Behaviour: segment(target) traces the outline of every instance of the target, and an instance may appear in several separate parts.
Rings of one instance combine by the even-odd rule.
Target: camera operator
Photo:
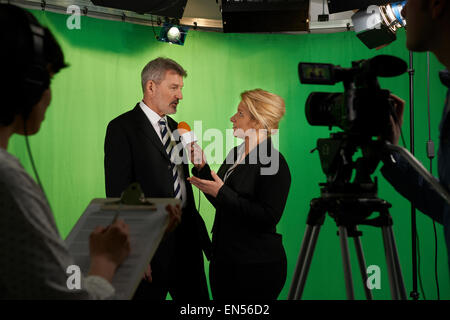
[[[445,86],[450,87],[450,78],[448,70],[450,66],[450,0],[409,0],[401,13],[407,21],[407,46],[409,50],[419,52],[429,51],[435,54],[438,60],[446,66],[447,70],[440,73],[441,80]],[[443,198],[439,196],[423,178],[401,157],[397,154],[393,154],[393,161],[386,160],[381,172],[384,176],[394,187],[398,192],[408,199],[421,211],[444,226],[444,229],[450,268],[450,207]],[[438,169],[439,179],[444,188],[450,191],[450,104],[449,99],[450,91],[449,89],[440,126],[440,142],[438,156]],[[397,116],[396,122],[391,117],[392,131],[386,139],[393,144],[398,144],[403,117],[404,101],[397,97],[393,96],[397,106],[396,110]]]

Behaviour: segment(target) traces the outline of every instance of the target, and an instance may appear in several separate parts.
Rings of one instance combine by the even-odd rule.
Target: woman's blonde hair
[[[278,129],[279,123],[286,111],[284,99],[277,95],[261,89],[253,89],[255,90],[244,91],[241,95],[242,102],[248,110],[252,118],[261,124],[262,128],[267,130],[270,136],[271,130]]]

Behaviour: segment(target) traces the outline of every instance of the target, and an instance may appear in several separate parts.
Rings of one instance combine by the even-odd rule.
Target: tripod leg
[[[351,270],[349,250],[348,246],[347,237],[347,230],[345,226],[339,226],[339,233],[343,263],[345,281],[347,296],[347,300],[354,300],[354,294],[352,277]]]
[[[383,241],[385,249],[386,261],[387,266],[388,270],[388,274],[390,283],[391,296],[393,300],[399,300],[397,286],[397,282],[394,264],[393,259],[392,249],[392,245],[390,239],[389,231],[387,226],[383,226],[382,229]]]
[[[392,225],[386,228],[388,228],[388,234],[390,239],[392,251],[393,265],[394,263],[394,270],[396,274],[397,285],[397,289],[399,297],[399,299],[403,300],[407,300],[405,285],[403,280],[401,268],[398,256],[398,253],[392,228]]]
[[[317,241],[320,230],[321,225],[317,225],[312,228],[311,237],[308,247],[306,249],[306,257],[305,255],[303,266],[301,266],[300,272],[297,284],[294,295],[294,300],[300,300],[303,292],[310,266]]]
[[[360,237],[359,236],[355,236],[354,238],[354,242],[359,264],[364,289],[367,300],[373,300],[372,291],[368,288],[367,283],[367,278],[368,280],[367,273],[367,269],[363,251]]]
[[[307,226],[301,247],[294,275],[288,296],[288,300],[298,300],[301,298],[314,251],[321,226],[325,220],[327,200],[326,202],[321,198],[317,198],[310,201],[310,210],[307,219]]]
[[[297,290],[297,285],[301,275],[308,248],[311,240],[311,236],[313,228],[313,226],[307,225],[302,243],[296,266],[294,273],[294,274],[288,296],[288,300],[293,300],[296,292]]]

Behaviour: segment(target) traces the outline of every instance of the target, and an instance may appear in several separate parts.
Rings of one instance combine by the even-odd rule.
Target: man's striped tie
[[[171,142],[170,135],[167,128],[167,124],[165,119],[161,118],[158,123],[160,127],[163,145],[169,157],[172,170],[173,184],[174,188],[174,192],[175,198],[182,200],[181,189],[180,181],[178,176],[177,167],[174,162],[173,157],[174,156],[172,152],[174,148],[173,149],[173,144]]]

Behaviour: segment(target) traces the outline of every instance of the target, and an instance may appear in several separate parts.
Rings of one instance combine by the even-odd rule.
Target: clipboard
[[[69,252],[74,259],[74,263],[79,266],[83,274],[87,275],[90,267],[89,236],[96,226],[108,226],[118,216],[128,224],[130,232],[131,252],[125,261],[118,267],[111,283],[115,289],[115,299],[124,300],[131,299],[162,239],[166,228],[169,222],[169,216],[165,208],[169,204],[175,205],[180,203],[180,199],[170,198],[144,198],[139,194],[139,202],[132,202],[138,199],[134,195],[131,200],[124,196],[131,185],[120,198],[93,199],[88,206],[65,240]]]

